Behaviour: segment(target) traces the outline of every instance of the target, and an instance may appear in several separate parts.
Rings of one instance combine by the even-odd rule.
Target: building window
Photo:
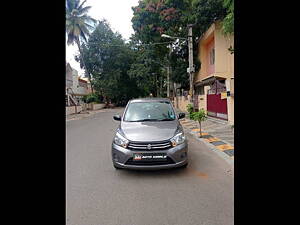
[[[210,54],[210,65],[214,65],[215,61],[215,49],[213,49],[215,48],[211,49]]]

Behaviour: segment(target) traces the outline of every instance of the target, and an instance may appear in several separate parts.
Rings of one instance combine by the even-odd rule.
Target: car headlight
[[[183,134],[182,132],[177,134],[172,138],[171,137],[171,142],[173,147],[178,146],[176,145],[182,144],[185,140],[184,132]]]
[[[114,138],[114,143],[124,148],[127,148],[127,146],[129,142],[129,141],[120,134],[117,132]]]

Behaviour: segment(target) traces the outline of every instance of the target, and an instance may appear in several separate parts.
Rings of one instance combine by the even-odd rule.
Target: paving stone
[[[226,150],[222,151],[224,152],[230,156],[233,157],[234,155],[234,149],[230,150]]]
[[[208,135],[202,135],[202,138],[207,139],[208,138],[212,138],[214,136]]]
[[[226,144],[222,144],[224,145],[219,145],[215,147],[222,151],[226,150],[230,150],[234,149],[233,146]]]
[[[208,135],[203,135],[202,138],[216,138],[221,140],[219,141],[212,142],[210,143],[216,146],[220,146],[220,151],[230,150],[233,148],[234,144],[234,133],[231,126],[227,122],[212,118],[208,118],[208,119],[202,122],[201,125],[203,133],[208,133]],[[185,128],[189,129],[193,129],[194,133],[196,132],[197,137],[199,137],[199,125],[196,121],[190,120],[187,115],[187,117],[183,120],[180,121],[184,122],[182,124]],[[222,141],[226,141],[226,143],[224,142]]]
[[[219,138],[213,137],[211,138],[209,138],[205,139],[209,142],[212,142],[221,141]]]
[[[214,145],[215,145],[215,146],[227,144],[226,143],[221,141],[217,141],[215,142],[210,143]]]
[[[191,125],[192,126],[183,126],[189,129],[196,129],[196,127]]]

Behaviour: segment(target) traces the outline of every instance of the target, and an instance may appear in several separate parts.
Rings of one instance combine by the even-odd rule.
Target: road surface
[[[223,159],[191,136],[186,133],[189,143],[189,166],[185,169],[179,169],[155,171],[143,171],[115,170],[112,164],[110,150],[113,136],[119,122],[112,120],[113,114],[122,114],[123,108],[117,109],[106,109],[101,112],[80,120],[68,121],[66,125],[67,129],[67,175],[67,225],[233,225],[233,210],[234,206],[233,187],[233,168]]]

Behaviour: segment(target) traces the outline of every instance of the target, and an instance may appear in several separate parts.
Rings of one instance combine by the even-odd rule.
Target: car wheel
[[[189,165],[188,164],[187,162],[186,164],[180,167],[181,168],[185,168]]]
[[[113,165],[115,169],[119,170],[120,169],[122,168],[115,166],[117,165]]]

